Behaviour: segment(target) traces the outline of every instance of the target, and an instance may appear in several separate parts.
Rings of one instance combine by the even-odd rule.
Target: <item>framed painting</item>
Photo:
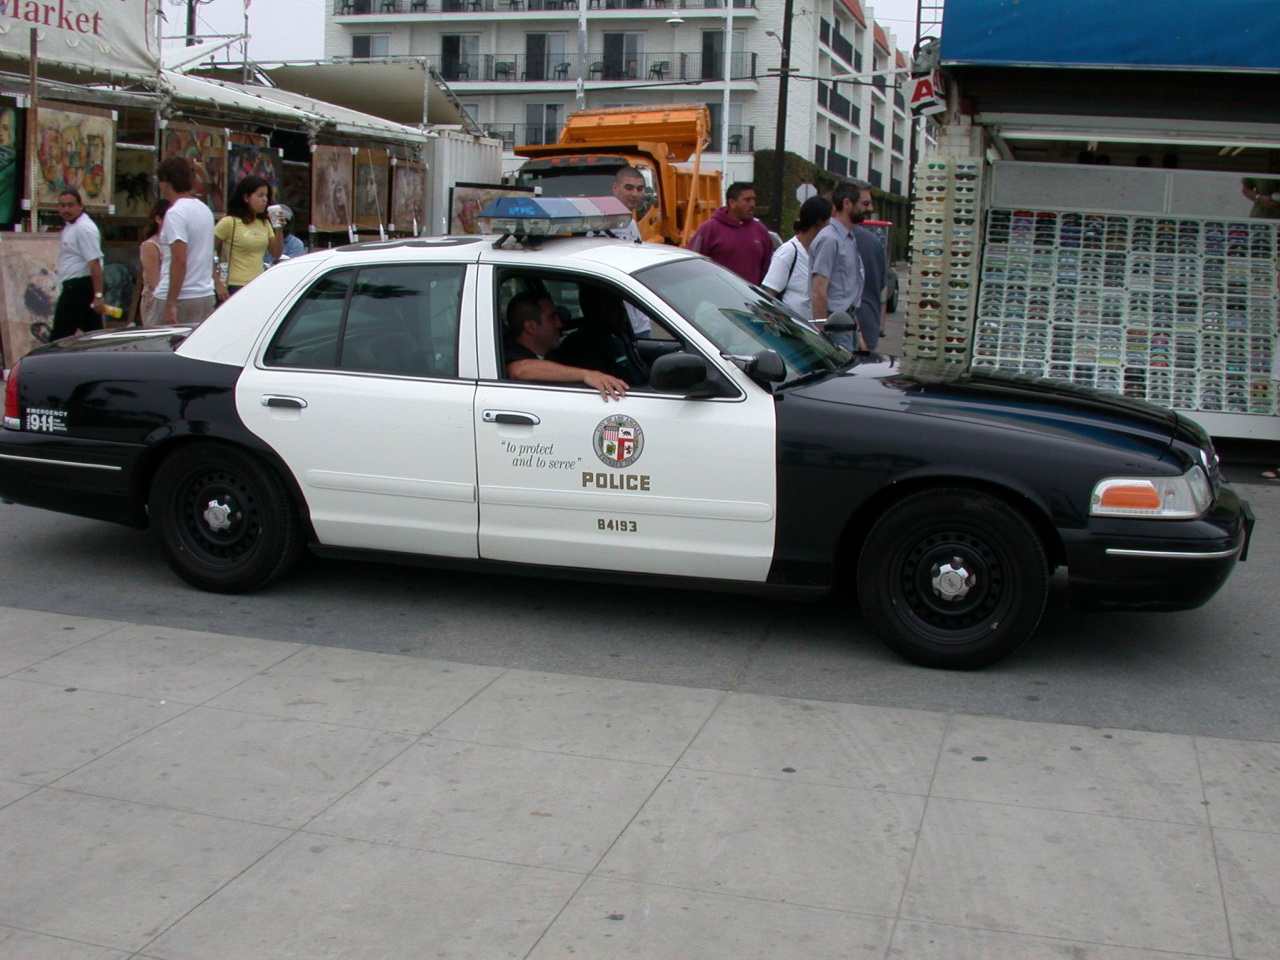
[[[114,194],[115,112],[42,101],[37,112],[36,151],[36,194],[34,201],[38,208],[52,209],[56,206],[60,193],[68,189],[78,190],[87,210],[108,213]]]
[[[311,220],[311,192],[312,172],[310,163],[284,160],[282,164],[281,179],[280,201],[290,207],[294,214],[292,225],[292,232],[305,240]]]
[[[3,342],[5,367],[10,368],[31,350],[48,342],[57,298],[59,292],[56,274],[60,237],[58,233],[6,233],[0,233],[0,336]]]
[[[281,184],[282,150],[264,145],[237,142],[237,135],[232,134],[232,139],[228,146],[228,160],[229,170],[227,180],[229,190],[234,191],[237,184],[247,176],[258,176],[265,180],[270,187],[273,203],[279,200]]]
[[[355,157],[355,187],[354,222],[358,227],[378,228],[386,224],[390,218],[389,199],[389,156],[386,150],[370,148],[360,148]]]
[[[26,191],[21,174],[26,168],[22,162],[25,139],[25,110],[19,108],[10,101],[0,100],[0,224],[12,224],[22,217],[21,202]]]
[[[163,131],[161,160],[182,155],[192,161],[194,176],[193,196],[206,202],[217,217],[226,213],[227,186],[227,157],[228,135],[225,129],[204,127],[182,123],[170,122]]]
[[[420,235],[426,223],[426,169],[424,164],[405,160],[394,160],[392,170],[391,215],[389,229],[396,232]]]
[[[450,235],[477,234],[483,232],[477,220],[479,214],[494,198],[514,196],[533,196],[533,189],[496,185],[458,182],[450,191]]]
[[[158,198],[158,190],[155,178],[155,152],[151,150],[140,150],[117,146],[115,154],[115,178],[114,201],[117,217],[145,221],[152,205]]]
[[[311,224],[314,229],[321,232],[347,231],[353,223],[351,199],[353,191],[354,167],[352,152],[348,147],[317,145],[313,150],[312,163]]]

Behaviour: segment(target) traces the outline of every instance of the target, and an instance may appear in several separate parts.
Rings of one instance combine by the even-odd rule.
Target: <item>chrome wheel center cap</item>
[[[950,561],[935,566],[932,571],[932,586],[937,595],[947,600],[958,601],[964,599],[976,583],[976,577],[965,568],[962,558],[954,557]]]
[[[215,500],[210,500],[202,515],[205,522],[210,529],[215,532],[221,532],[229,529],[232,525],[230,518],[232,511],[230,507]]]

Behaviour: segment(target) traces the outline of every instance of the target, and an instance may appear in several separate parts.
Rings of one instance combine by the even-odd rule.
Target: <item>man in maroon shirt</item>
[[[726,193],[726,205],[714,211],[712,217],[700,226],[691,240],[690,249],[703,254],[752,283],[761,283],[768,269],[773,254],[773,245],[767,229],[761,221],[755,219],[756,193],[752,183],[736,182],[729,187]]]

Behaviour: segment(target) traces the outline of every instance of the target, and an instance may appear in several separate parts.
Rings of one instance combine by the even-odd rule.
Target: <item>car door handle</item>
[[[305,409],[308,405],[304,399],[298,397],[279,395],[267,395],[262,397],[261,401],[264,406],[271,408]]]
[[[484,422],[490,423],[507,424],[536,425],[540,423],[540,418],[533,414],[517,411],[487,409],[482,412],[482,418]]]

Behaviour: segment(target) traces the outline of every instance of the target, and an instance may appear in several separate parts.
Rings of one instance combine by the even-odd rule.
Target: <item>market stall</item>
[[[1229,0],[1211,5],[1174,0],[1159,5],[1090,1],[947,0],[940,52],[950,103],[938,151],[918,163],[905,354],[1068,380],[1190,412],[1216,436],[1280,438],[1276,343],[1280,238],[1280,23],[1265,0]]]

